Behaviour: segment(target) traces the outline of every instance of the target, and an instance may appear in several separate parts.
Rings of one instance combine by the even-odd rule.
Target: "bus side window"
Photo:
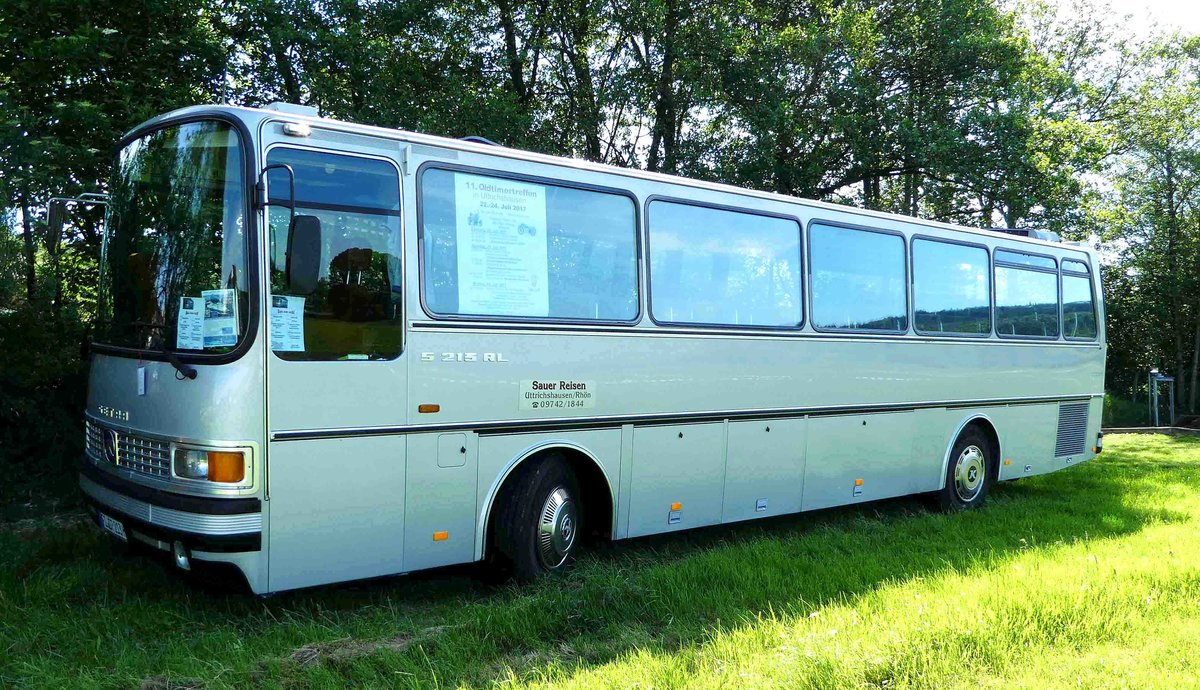
[[[997,335],[1011,337],[1058,338],[1060,332],[1059,313],[1058,276],[1053,259],[1003,250],[996,250],[994,276],[996,286],[995,315]]]
[[[990,294],[990,273],[988,269],[988,253],[985,247],[923,238],[917,238],[912,243],[914,310],[916,331],[923,335],[966,335],[985,336],[991,333]]]
[[[284,270],[286,265],[288,210],[283,204],[269,206],[272,299],[270,310],[271,346],[276,355],[287,360],[380,360],[398,357],[402,346],[402,300],[399,178],[394,165],[384,160],[278,147],[268,153],[268,164],[283,163],[293,168],[296,180],[296,212],[316,216],[322,225],[320,271],[316,290],[305,296],[287,294]],[[286,172],[274,169],[267,178],[272,196],[287,194]]]
[[[814,223],[809,227],[810,255],[809,260],[812,286],[813,324],[817,329],[902,333],[908,329],[907,306],[906,250],[904,238],[895,234],[872,230]]]
[[[596,189],[583,189],[538,179],[430,167],[422,172],[419,180],[422,245],[423,299],[428,312],[436,318],[480,318],[488,320],[635,321],[639,313],[636,209],[633,199],[623,193]]]
[[[1064,335],[1069,340],[1094,340],[1097,336],[1097,329],[1092,280],[1086,263],[1065,259],[1062,264],[1062,300]]]
[[[798,328],[802,322],[800,225],[792,218],[655,199],[650,203],[648,213],[651,311],[655,321],[668,323],[759,328]]]

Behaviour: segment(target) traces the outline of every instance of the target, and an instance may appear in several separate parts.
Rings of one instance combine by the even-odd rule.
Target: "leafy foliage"
[[[82,408],[86,392],[87,368],[81,356],[84,333],[77,320],[71,319],[53,319],[33,309],[24,307],[9,313],[0,313],[0,352],[4,353],[4,364],[0,368],[0,465],[11,478],[0,485],[0,506],[24,497],[34,486],[43,494],[69,494],[62,484],[69,484],[70,472],[82,456],[83,435]]]

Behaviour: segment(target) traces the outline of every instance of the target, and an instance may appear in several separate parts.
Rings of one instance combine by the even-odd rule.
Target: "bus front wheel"
[[[988,438],[978,427],[970,426],[961,432],[950,453],[943,487],[936,495],[937,503],[942,510],[956,512],[976,508],[983,504],[995,475],[994,467],[995,459],[991,457],[991,445]]]
[[[494,576],[512,575],[522,580],[531,580],[546,575],[567,572],[573,565],[581,534],[579,488],[575,477],[561,457],[550,454],[525,462],[509,480],[498,499],[500,503],[497,511],[490,558]]]

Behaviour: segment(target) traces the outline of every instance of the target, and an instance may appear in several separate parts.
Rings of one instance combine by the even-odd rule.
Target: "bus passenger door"
[[[267,371],[269,584],[272,591],[402,572],[406,438],[397,429],[407,421],[399,171],[389,158],[267,144],[266,164],[282,166],[268,171],[267,251],[271,292],[267,299],[269,349]],[[294,174],[295,220],[291,220],[289,172]]]

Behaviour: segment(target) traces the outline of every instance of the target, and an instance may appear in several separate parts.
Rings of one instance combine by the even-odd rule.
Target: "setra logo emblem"
[[[107,461],[116,464],[118,456],[118,436],[116,431],[110,429],[104,432],[103,441],[103,450],[104,456]]]
[[[128,411],[118,409],[104,405],[98,405],[97,410],[100,415],[113,419],[129,422],[130,416]]]

